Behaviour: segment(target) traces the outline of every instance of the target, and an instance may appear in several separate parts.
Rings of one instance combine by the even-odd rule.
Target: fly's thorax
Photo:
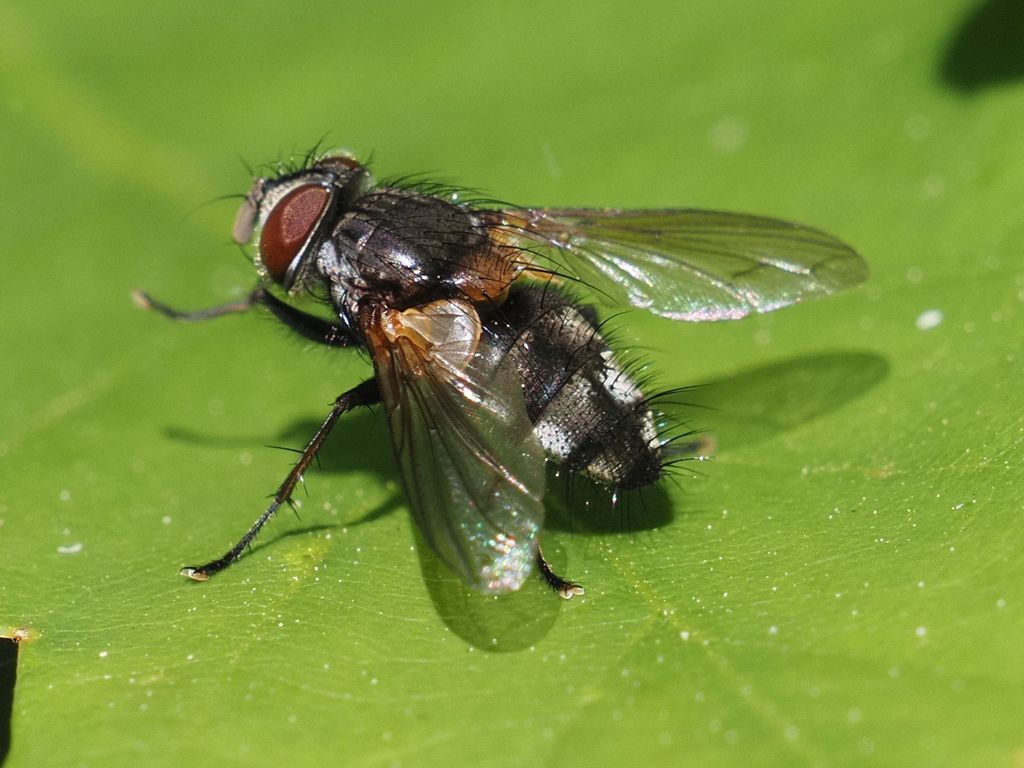
[[[351,288],[391,306],[402,308],[424,304],[441,299],[464,299],[476,304],[500,301],[515,276],[514,265],[508,251],[492,242],[476,214],[469,208],[446,199],[419,193],[414,190],[382,188],[363,195],[338,222],[330,237],[339,255],[348,261],[354,276],[348,280]]]
[[[495,335],[522,378],[528,415],[548,456],[572,471],[579,471],[606,485],[625,488],[642,486],[657,480],[662,470],[661,443],[653,414],[636,380],[617,359],[591,315],[549,286],[514,287],[507,302],[488,318],[487,329]]]

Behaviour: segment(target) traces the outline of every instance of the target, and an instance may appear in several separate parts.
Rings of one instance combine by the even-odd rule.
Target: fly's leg
[[[264,306],[279,320],[300,335],[312,341],[335,347],[352,346],[352,337],[345,327],[299,310],[283,301],[262,287],[257,287],[244,300],[224,304],[197,311],[180,311],[156,300],[141,290],[134,291],[132,295],[136,304],[145,309],[154,311],[180,322],[199,322],[231,314],[243,313],[257,306]]]
[[[376,380],[370,379],[338,397],[326,419],[306,445],[296,463],[275,493],[272,502],[237,543],[219,558],[199,566],[187,566],[181,569],[180,574],[196,580],[203,581],[232,564],[251,543],[282,504],[289,502],[294,489],[309,466],[341,415],[361,405],[371,405],[380,401]]]
[[[305,338],[333,347],[346,347],[352,344],[352,337],[345,327],[298,310],[275,296],[261,286],[256,288],[243,300],[196,311],[180,311],[154,299],[140,289],[133,292],[133,298],[140,307],[155,311],[179,322],[199,322],[231,314],[243,313],[257,306],[265,307],[281,321]],[[270,505],[235,546],[219,558],[200,566],[188,566],[181,569],[181,574],[196,580],[205,580],[237,560],[281,505],[290,501],[292,492],[341,415],[360,405],[369,405],[379,402],[379,393],[375,380],[369,380],[338,397],[326,419],[305,447],[293,468],[276,492]]]
[[[132,292],[133,301],[141,308],[158,312],[169,318],[183,322],[198,322],[226,315],[246,312],[256,304],[255,294],[263,289],[257,289],[244,300],[220,305],[197,311],[183,311],[175,309],[154,299],[143,291],[137,289]]]
[[[537,557],[537,566],[540,573],[546,584],[560,596],[565,599],[570,599],[574,596],[584,594],[584,588],[579,584],[568,580],[560,576],[554,572],[550,565],[544,557],[542,550],[538,546]]]

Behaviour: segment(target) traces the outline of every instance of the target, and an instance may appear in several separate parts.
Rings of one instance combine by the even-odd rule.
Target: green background
[[[1015,3],[954,1],[587,3],[0,3],[0,215],[3,224],[0,343],[0,631],[21,641],[7,765],[794,765],[1024,765],[1024,577],[1021,516],[1024,113],[1023,18]],[[546,546],[557,568],[587,585],[585,598],[559,602],[535,583],[502,601],[469,595],[417,545],[391,463],[383,418],[367,411],[345,419],[310,476],[299,519],[283,514],[243,561],[206,585],[181,580],[178,566],[222,551],[259,511],[292,459],[267,445],[301,446],[336,395],[368,374],[366,359],[297,342],[266,317],[233,317],[190,328],[136,310],[128,295],[138,285],[179,306],[199,307],[242,295],[253,283],[253,269],[228,241],[235,203],[210,199],[247,190],[251,165],[302,152],[322,137],[372,158],[380,175],[426,172],[528,205],[705,206],[763,213],[812,223],[856,245],[873,267],[869,284],[845,295],[741,322],[687,327],[633,312],[617,320],[620,344],[645,356],[663,386],[708,383],[691,418],[718,438],[716,459],[612,510],[584,488],[567,502],[553,492]]]

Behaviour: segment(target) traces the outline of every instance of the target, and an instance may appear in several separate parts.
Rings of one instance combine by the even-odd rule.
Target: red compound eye
[[[272,279],[281,285],[285,282],[290,267],[309,238],[328,205],[330,198],[329,189],[317,184],[304,184],[287,193],[274,207],[267,219],[261,233],[259,249],[260,257]]]

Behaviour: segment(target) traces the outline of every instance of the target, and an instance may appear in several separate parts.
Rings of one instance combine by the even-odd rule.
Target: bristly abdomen
[[[591,315],[553,287],[552,285],[515,285],[506,301],[485,318],[485,330],[496,337],[496,345],[515,365],[522,378],[526,410],[549,457],[572,472],[579,472],[612,488],[635,488],[655,482],[662,474],[661,442],[654,416],[645,397],[632,375],[617,359]]]

